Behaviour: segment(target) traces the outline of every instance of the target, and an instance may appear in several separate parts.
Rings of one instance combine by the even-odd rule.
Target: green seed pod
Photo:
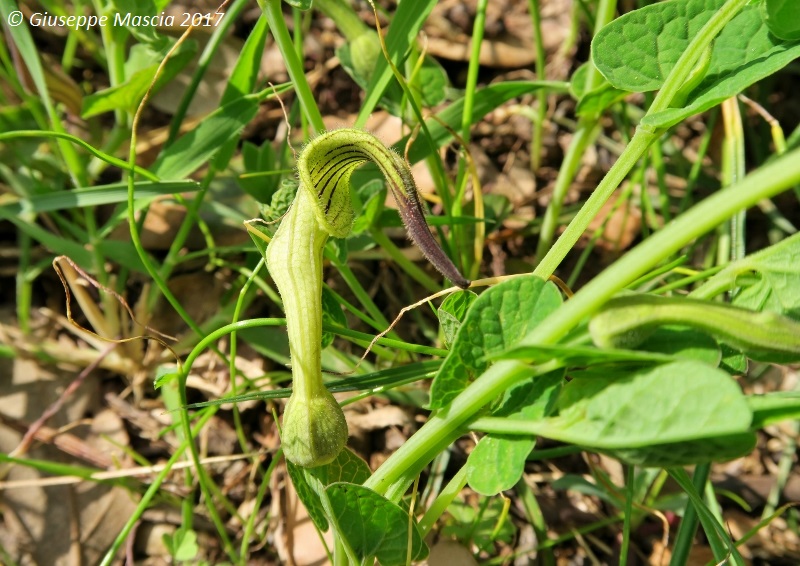
[[[350,45],[350,54],[354,72],[368,82],[371,78],[376,66],[378,59],[382,54],[382,52],[379,38],[376,32],[369,30],[358,36]]]
[[[326,464],[334,460],[346,443],[348,436],[348,428],[343,412],[334,397],[325,390],[310,398],[293,393],[288,402],[284,412],[282,436],[282,446],[286,458],[294,464],[304,467],[314,467]]]

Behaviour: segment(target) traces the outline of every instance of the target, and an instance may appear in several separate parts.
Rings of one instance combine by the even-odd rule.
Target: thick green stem
[[[713,195],[690,210],[634,249],[584,287],[560,308],[539,324],[535,330],[523,339],[523,343],[538,344],[553,344],[615,294],[696,238],[706,233],[738,211],[752,206],[761,199],[772,197],[800,182],[800,148],[755,172],[736,185]],[[444,449],[464,431],[463,426],[476,416],[481,409],[508,388],[533,374],[554,368],[543,366],[533,368],[515,362],[503,361],[495,364],[462,392],[449,406],[435,415],[373,474],[366,485],[395,500],[400,498],[415,475],[421,471],[439,450]]]
[[[544,373],[552,368],[534,368],[516,361],[500,361],[490,368],[453,401],[449,408],[439,411],[416,433],[410,438],[366,481],[364,485],[392,499],[398,499],[433,456],[445,448],[463,432],[463,426],[479,411],[514,383],[537,374]]]
[[[639,128],[614,165],[609,171],[586,202],[567,227],[564,232],[534,270],[534,274],[546,279],[553,274],[560,263],[585,231],[591,221],[648,148],[652,142],[658,138],[658,134],[647,132]]]
[[[796,150],[749,175],[742,182],[718,192],[701,202],[635,248],[585,286],[553,316],[549,317],[524,341],[532,343],[554,343],[587,316],[595,311],[616,293],[694,240],[710,231],[736,213],[752,206],[763,198],[770,198],[800,182],[800,150]]]

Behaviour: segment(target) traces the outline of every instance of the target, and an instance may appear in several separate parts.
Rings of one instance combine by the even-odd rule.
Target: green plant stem
[[[382,337],[375,343],[384,345],[393,349],[397,349],[429,356],[447,357],[447,350],[428,346],[408,343],[400,340]],[[349,329],[328,324],[323,324],[323,330],[327,332],[333,332],[340,336],[347,338],[351,338],[354,342],[365,345],[369,343],[374,337],[368,334]]]
[[[239,295],[231,322],[238,322],[242,311],[247,301],[245,300],[252,284],[261,268],[266,267],[266,260],[262,257],[239,291]],[[229,377],[231,385],[231,392],[234,396],[239,394],[238,385],[237,372],[235,363],[237,354],[237,332],[232,332],[230,336]],[[249,448],[247,440],[244,435],[244,431],[241,420],[241,415],[237,405],[233,404],[233,412],[234,426],[241,450],[244,454]],[[255,458],[253,463],[260,469]]]
[[[464,142],[468,144],[470,140],[470,131],[473,116],[474,94],[477,86],[478,72],[480,68],[480,53],[483,40],[488,0],[478,0],[476,10],[471,41],[471,51],[464,95],[464,102],[461,126],[461,136]]]
[[[53,131],[31,130],[17,130],[10,132],[0,132],[0,141],[18,138],[51,138],[63,139],[71,142],[84,148],[91,154],[99,159],[124,170],[130,169],[128,163],[125,161],[98,149],[78,137],[63,132]],[[137,165],[134,170],[138,174],[147,179],[155,182],[160,180],[157,176],[145,169]]]
[[[134,512],[109,548],[99,566],[109,566],[114,563],[116,554],[125,542],[133,529],[139,522],[144,511],[148,508],[150,503],[158,493],[164,480],[173,472],[172,468],[183,455],[187,448],[191,443],[186,439],[177,448],[165,465],[163,469],[153,480],[139,502]],[[192,438],[200,432],[214,414],[206,411],[200,418],[191,432]]]
[[[115,87],[125,82],[125,42],[128,34],[127,30],[122,31],[110,26],[100,26],[99,30],[103,46],[103,51],[106,55],[107,61],[107,67],[109,78],[109,87]],[[115,126],[119,127],[126,131],[129,126],[131,121],[131,117],[129,113],[121,109],[115,109]],[[97,15],[101,15],[108,12],[104,11],[100,0],[91,0]],[[121,41],[117,41],[116,33],[119,33]]]
[[[663,153],[660,145],[656,144],[651,151],[651,158],[657,177],[659,192],[659,198],[660,208],[664,223],[668,223],[671,219],[670,202],[666,178],[666,169],[663,157]],[[642,195],[646,194],[646,187],[643,182],[642,191]]]
[[[469,147],[474,111],[474,100],[480,67],[480,55],[485,29],[486,11],[488,0],[478,0],[471,38],[471,51],[465,88],[464,101],[461,124],[461,140],[464,145],[464,150],[469,152]],[[484,227],[480,225],[475,225],[475,243],[478,247],[459,254],[462,267],[468,277],[476,277],[483,252]],[[466,158],[462,157],[459,161],[456,189],[451,209],[447,211],[455,217],[462,216],[464,197],[469,176]],[[457,225],[452,228],[451,240],[456,250],[462,248],[459,244],[465,240],[465,230],[463,226]],[[483,200],[476,184],[474,196],[475,216],[483,217]]]
[[[785,434],[782,440],[784,444],[778,466],[776,481],[773,485],[768,496],[762,515],[762,520],[769,518],[776,510],[785,486],[790,476],[793,467],[798,445],[797,439],[800,432],[800,421],[795,420],[786,424]],[[799,387],[795,387],[796,392]]]
[[[32,250],[32,240],[30,236],[24,232],[20,231],[17,237],[17,243],[20,255],[18,271],[15,277],[16,287],[16,308],[18,323],[21,331],[26,335],[30,330],[30,317],[32,301],[32,280],[29,276],[29,270],[31,266]]]
[[[178,390],[180,397],[180,405],[185,408],[181,412],[181,424],[185,438],[189,439],[188,445],[192,461],[196,471],[198,483],[204,496],[208,502],[207,509],[213,523],[218,531],[227,554],[235,561],[236,553],[227,534],[225,526],[222,521],[209,488],[211,482],[202,466],[197,448],[193,440],[195,433],[192,432],[187,408],[188,402],[186,388],[186,381],[190,370],[196,358],[223,336],[235,331],[258,326],[263,326],[265,321],[244,321],[239,323],[229,325],[210,333],[202,339],[187,357],[185,362],[178,373]],[[213,406],[203,413],[212,415],[217,411],[217,406]],[[283,323],[283,319],[275,319],[271,321],[277,325]]]
[[[744,177],[746,172],[745,161],[745,151],[744,134],[740,110],[737,97],[733,97],[723,102],[722,108],[725,137],[723,144],[723,185],[727,186],[736,183]],[[731,251],[729,261],[735,261],[745,256],[745,229],[746,211],[742,211],[733,216],[730,225]]]
[[[263,476],[259,478],[260,484],[254,501],[253,510],[249,515],[245,526],[240,549],[240,564],[247,564],[249,544],[253,536],[257,522],[260,516],[258,512],[265,497],[271,486],[271,477],[278,464],[282,461],[280,448],[274,456]]]
[[[547,107],[547,94],[544,90],[537,92],[537,104],[536,116],[532,124],[531,159],[531,170],[535,172],[540,168],[544,123]],[[537,80],[546,81],[545,67],[546,63],[546,56],[542,34],[541,17],[539,0],[529,0],[529,10],[533,25],[536,54],[535,70]]]
[[[536,253],[536,258],[544,258],[551,246],[558,226],[558,221],[567,192],[572,182],[587,148],[595,139],[599,130],[597,121],[583,118],[579,121],[578,128],[573,136],[560,168],[549,204],[545,212],[540,232]]]
[[[589,283],[552,316],[547,319],[524,340],[529,343],[552,344],[619,291],[689,243],[713,229],[739,211],[751,207],[762,198],[769,198],[789,188],[800,181],[800,150],[796,150],[756,171],[735,185],[717,192],[677,218],[669,225],[640,244]]]
[[[710,465],[697,466],[694,478],[690,478],[687,472],[681,468],[675,468],[669,469],[669,473],[687,494],[691,502],[699,520],[702,524],[706,533],[708,542],[711,547],[717,563],[730,563],[738,566],[744,564],[742,557],[730,539],[725,529],[714,517],[704,503],[700,494],[704,491],[704,486],[707,481]],[[683,566],[687,561],[677,562],[674,553],[670,563],[671,566]],[[690,546],[686,551],[687,558],[694,535],[681,542]],[[708,471],[705,466],[709,466]]]
[[[139,109],[135,115],[132,123],[129,154],[127,168],[127,216],[132,243],[144,267],[155,283],[158,288],[170,304],[186,323],[198,336],[203,336],[202,330],[199,326],[186,311],[168,287],[165,279],[150,259],[142,244],[139,232],[141,228],[136,219],[135,194],[135,183],[134,176],[135,170],[138,121],[142,110],[149,99],[152,90],[148,90],[139,105]],[[160,76],[167,61],[180,43],[176,43],[158,67],[155,76]],[[243,98],[249,97],[259,100],[269,93],[265,91],[251,95],[247,95]],[[212,345],[212,349],[224,358],[217,348]],[[140,222],[144,221],[143,215]]]
[[[281,8],[282,0],[259,0],[259,4],[266,15],[275,40],[284,59],[287,71],[293,84],[302,110],[317,135],[325,130],[323,120],[313,94],[306,79],[302,62],[297,56],[293,42],[287,28]]]
[[[622,541],[619,560],[619,566],[627,566],[627,561],[630,544],[631,526],[633,519],[633,500],[635,496],[635,467],[629,464],[626,468],[626,479],[625,502],[623,513],[624,518],[623,522]]]
[[[447,410],[441,410],[431,416],[428,422],[410,438],[363,484],[395,501],[399,499],[413,480],[435,455],[446,447],[461,434],[464,426],[471,417],[514,383],[523,379],[543,374],[554,369],[555,364],[550,363],[537,367],[532,367],[516,361],[502,361],[495,364],[476,380],[455,399]]]
[[[375,304],[349,267],[346,262],[341,261],[336,254],[330,252],[330,247],[325,247],[325,257],[331,261],[356,297],[361,303],[371,317],[380,324],[382,328],[389,328],[389,323]],[[397,337],[396,333],[391,333],[391,335]]]
[[[551,247],[557,227],[557,221],[569,188],[574,178],[587,147],[594,141],[599,132],[599,117],[589,116],[580,116],[576,130],[559,171],[551,199],[545,214],[537,246],[536,257],[542,259]],[[616,0],[600,0],[597,9],[594,30],[595,34],[614,18],[616,7]],[[589,92],[601,83],[602,77],[594,65],[590,63],[586,75],[584,91]]]
[[[555,243],[549,250],[534,270],[534,274],[546,279],[553,274],[560,263],[569,252],[608,199],[625,178],[653,141],[658,138],[658,134],[645,131],[640,128],[636,132],[628,145],[615,163]]]
[[[555,558],[551,548],[547,547],[543,548],[541,545],[549,539],[547,525],[541,508],[533,491],[526,481],[524,475],[516,484],[515,488],[525,513],[527,519],[534,531],[538,544],[537,563],[543,566],[555,566]]]
[[[456,474],[455,474],[428,509],[417,525],[423,537],[427,535],[437,521],[444,513],[447,508],[458,495],[467,483],[467,471],[466,466],[462,466]]]
[[[160,277],[164,281],[169,280],[173,270],[178,262],[180,253],[192,229],[198,222],[198,214],[207,193],[209,187],[216,173],[216,168],[211,164],[198,190],[190,202],[186,203],[181,195],[177,198],[185,208],[186,214],[173,239],[159,270]],[[163,292],[163,287],[153,287],[148,297],[148,312],[152,312],[159,297],[159,291]]]

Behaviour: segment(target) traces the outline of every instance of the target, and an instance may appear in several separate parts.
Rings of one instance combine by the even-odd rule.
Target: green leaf
[[[392,23],[385,38],[386,49],[392,61],[398,67],[409,51],[409,47],[419,32],[428,15],[436,4],[436,0],[405,0],[400,3],[392,18]],[[370,114],[374,109],[393,77],[392,71],[384,57],[378,57],[375,69],[366,90],[366,96],[362,104],[362,108],[356,121],[356,125],[363,125]]]
[[[269,29],[266,16],[262,13],[252,30],[249,34],[245,43],[241,50],[221,98],[221,106],[230,103],[252,92],[258,81],[258,77],[265,44]]]
[[[269,206],[262,207],[262,213],[266,222],[275,222],[281,219],[287,212],[296,195],[299,184],[295,178],[283,178],[276,191],[272,194]]]
[[[586,62],[577,69],[570,79],[570,91],[578,102],[576,109],[576,115],[597,118],[607,108],[613,104],[625,98],[630,92],[613,87],[604,77],[600,76],[602,81],[589,92],[585,92],[586,77],[592,62]]]
[[[153,0],[112,0],[111,4],[113,7],[112,13],[116,13],[123,17],[130,13],[132,22],[136,16],[149,17],[157,15],[157,9]],[[163,37],[158,35],[154,26],[142,25],[128,25],[124,27],[140,41],[149,43],[156,42]]]
[[[462,541],[471,541],[481,552],[496,554],[495,542],[511,543],[517,533],[513,522],[508,519],[508,515],[504,511],[504,504],[500,498],[491,498],[485,508],[480,509],[470,502],[456,500],[447,507],[447,513],[451,516],[445,519],[445,524],[441,530],[442,535],[455,538]],[[502,518],[502,524],[497,524]]]
[[[630,92],[614,88],[613,86],[606,82],[606,83],[594,89],[581,98],[576,108],[576,115],[594,118],[599,117],[605,109],[622,100],[630,94]]]
[[[109,204],[115,204],[127,201],[127,183],[115,183],[113,184],[33,195],[28,198],[23,199],[0,206],[2,213],[15,216],[87,207],[94,207]],[[192,192],[197,190],[198,186],[194,181],[176,181],[158,182],[140,181],[135,184],[136,201],[143,205],[156,197],[183,192]]]
[[[384,210],[384,206],[386,194],[386,188],[385,181],[378,179],[374,179],[359,187],[360,188],[353,193],[360,205],[360,210],[354,222],[351,232],[351,237],[362,233],[373,225]],[[398,214],[398,221],[402,224]],[[381,222],[379,226],[385,226]]]
[[[727,530],[708,507],[702,497],[695,488],[686,470],[680,469],[673,469],[669,470],[671,476],[688,496],[697,513],[702,524],[708,541],[714,552],[715,562],[720,563],[728,563],[734,566],[744,566],[744,560],[728,534]]]
[[[702,362],[714,367],[720,363],[721,357],[720,347],[712,337],[695,329],[679,326],[666,325],[660,327],[643,342],[637,348],[642,351],[664,354],[675,361],[682,360],[692,360]]]
[[[766,0],[762,4],[762,9],[765,20],[771,32],[776,36],[785,40],[796,40],[800,39],[800,4],[795,0]]]
[[[721,359],[719,365],[719,367],[734,376],[738,375],[742,375],[747,371],[748,365],[747,357],[739,351],[725,344],[720,344]]]
[[[514,206],[506,195],[494,194],[488,194],[484,196],[484,221],[488,229],[495,230],[499,230],[502,226],[503,221],[510,216],[514,211]]]
[[[378,61],[383,55],[378,33],[370,28],[361,32],[351,43],[347,42],[343,44],[337,50],[345,69],[356,82],[365,90],[374,72]],[[398,87],[396,91],[401,92]]]
[[[745,432],[732,435],[673,443],[651,445],[628,449],[608,450],[601,451],[634,466],[665,468],[694,465],[704,463],[729,461],[746,455],[752,452],[756,443],[756,435],[752,432]]]
[[[733,435],[749,431],[752,414],[738,385],[723,371],[694,361],[681,361],[670,364],[602,377],[575,379],[565,386],[558,401],[558,416],[529,423],[531,430],[538,434],[563,441],[597,448],[623,449]]]
[[[402,508],[368,488],[350,483],[333,483],[326,490],[333,514],[337,533],[359,560],[365,560],[370,557],[376,557],[382,566],[404,566],[408,560],[415,561],[424,559],[428,555],[428,550],[416,525]]]
[[[736,282],[741,282],[743,286],[733,299],[733,304],[746,308],[759,311],[770,311],[800,319],[800,234],[795,234],[770,247],[748,256],[719,273],[714,279],[734,276]],[[755,281],[750,278],[742,277],[742,275],[755,276]]]
[[[659,89],[670,72],[693,38],[727,0],[672,0],[653,4],[630,12],[613,21],[601,29],[592,41],[592,61],[603,76],[616,88],[636,92],[645,92]]]
[[[197,543],[197,534],[192,530],[185,530],[183,526],[172,535],[167,534],[163,535],[163,540],[174,560],[179,561],[189,561],[194,559],[199,551],[199,547]]]
[[[254,89],[257,83],[267,35],[269,30],[267,17],[262,13],[241,50],[222,95],[219,105],[223,106],[233,102],[251,93]],[[224,146],[219,149],[214,158],[214,167],[220,171],[225,170],[237,148],[238,142],[238,135],[234,135],[228,139]],[[264,184],[272,187],[273,191],[277,180],[269,182],[273,179],[269,178]],[[263,147],[270,146],[269,142],[264,142]],[[271,147],[262,151],[269,151]]]
[[[121,109],[131,112],[135,111],[152,83],[161,61],[173,44],[167,44],[162,52],[148,51],[148,56],[154,60],[151,64],[131,74],[125,82],[84,97],[81,115],[84,119],[114,110]],[[181,44],[167,62],[153,87],[152,93],[157,92],[164,85],[170,81],[195,57],[197,49],[197,42],[189,41]],[[139,44],[133,48],[140,47],[140,51],[148,48]]]
[[[665,326],[658,329],[634,350],[598,348],[581,345],[519,345],[490,358],[495,360],[504,359],[516,359],[534,363],[543,363],[552,359],[559,360],[567,367],[595,366],[602,364],[635,363],[667,363],[678,360],[697,360],[716,367],[720,360],[720,348],[710,336],[689,328]]]
[[[431,409],[440,408],[457,396],[473,378],[482,373],[489,365],[487,356],[507,349],[515,344],[561,304],[561,296],[556,287],[535,276],[525,276],[511,279],[493,287],[481,294],[472,306],[458,332],[450,353],[434,379],[431,388]]]
[[[444,337],[444,342],[447,347],[451,346],[468,310],[478,297],[473,291],[463,290],[451,294],[445,299],[437,310],[437,314]]]
[[[334,461],[324,466],[308,469],[309,473],[327,486],[337,482],[345,482],[353,484],[362,484],[370,477],[371,473],[369,467],[365,461],[348,448],[345,448]]]
[[[323,286],[321,306],[322,306],[322,316],[323,324],[333,324],[347,329],[347,319],[341,307],[334,294],[327,287]],[[332,344],[335,337],[334,333],[326,332],[322,332],[322,349],[326,348]]]
[[[751,428],[756,430],[781,421],[800,418],[800,392],[796,391],[782,391],[759,395],[752,395],[747,397],[747,401],[750,408],[753,412],[753,421]]]
[[[153,387],[157,390],[178,378],[177,366],[170,364],[162,364],[157,367]]]
[[[467,462],[467,477],[470,487],[482,495],[491,496],[513,487],[521,478],[527,458],[535,444],[535,438],[489,434],[483,437],[469,456]],[[541,419],[549,413],[559,391],[563,378],[563,369],[549,374],[543,375],[515,387],[508,391],[502,405],[492,414],[510,419]]]
[[[258,222],[250,222],[245,224],[247,231],[258,250],[265,259],[266,262],[266,249],[270,238],[273,235],[266,225]]]
[[[79,242],[51,232],[43,228],[37,223],[28,221],[10,211],[5,207],[0,207],[0,220],[7,220],[13,223],[18,229],[43,245],[56,255],[66,255],[79,265],[89,266],[94,264],[94,257],[85,246]],[[103,256],[114,259],[120,265],[140,273],[147,273],[138,255],[129,243],[112,240],[103,240],[96,244]]]
[[[757,7],[752,6],[742,10],[723,30],[715,41],[710,63],[705,77],[691,93],[684,107],[669,109],[646,116],[642,119],[642,124],[658,128],[669,127],[690,116],[706,110],[739,93],[749,86],[775,73],[800,56],[800,41],[787,42],[771,34],[767,25],[761,18]]]
[[[317,490],[320,488],[313,482],[310,482],[307,474],[315,468],[303,468],[292,463],[286,459],[287,471],[292,481],[293,485],[298,497],[305,507],[310,517],[318,529],[324,532],[329,529],[329,522],[323,506],[320,501],[320,497]],[[340,455],[350,450],[346,448],[341,451]],[[321,466],[322,469],[327,466]]]
[[[246,140],[241,149],[244,169],[244,173],[261,173],[275,170],[276,158],[275,152],[269,141],[265,141],[260,147]],[[266,176],[260,175],[256,177],[241,177],[237,179],[239,186],[259,203],[265,204],[269,203],[280,182],[280,175],[274,175]]]
[[[368,465],[359,457],[349,449],[345,447],[333,461],[326,465],[310,468],[303,468],[286,461],[287,468],[298,496],[305,506],[312,520],[321,531],[328,531],[329,523],[323,506],[320,501],[320,497],[325,495],[319,492],[333,483],[342,482],[361,484],[369,478],[370,472]]]
[[[586,85],[586,78],[590,68],[591,62],[586,62],[581,64],[570,77],[569,88],[570,94],[577,100],[583,97],[586,93],[585,89]]]
[[[630,12],[607,25],[598,33],[592,43],[593,62],[610,83],[618,89],[641,92],[659,89],[679,58],[693,38],[726,0],[673,0],[658,3]],[[715,40],[705,77],[691,92],[683,108],[673,108],[645,116],[641,123],[656,128],[666,128],[692,115],[703,111],[740,92],[750,85],[776,72],[800,55],[800,42],[789,43],[771,34],[756,5],[744,8],[723,30]]]
[[[727,0],[673,0],[666,2],[661,2],[630,12],[618,18],[601,29],[592,41],[592,61],[603,76],[616,88],[636,92],[645,92],[659,89],[670,72],[693,38]]]
[[[445,100],[447,88],[450,86],[447,74],[443,67],[436,59],[426,56],[423,61],[422,65],[416,78],[410,85],[412,90],[419,90],[421,97],[423,107],[432,107],[442,103]]]
[[[251,98],[241,98],[222,107],[192,130],[182,136],[162,153],[151,169],[158,176],[165,179],[178,179],[186,177],[212,158],[215,152],[230,139],[238,135],[245,125],[254,118],[259,104]]]

